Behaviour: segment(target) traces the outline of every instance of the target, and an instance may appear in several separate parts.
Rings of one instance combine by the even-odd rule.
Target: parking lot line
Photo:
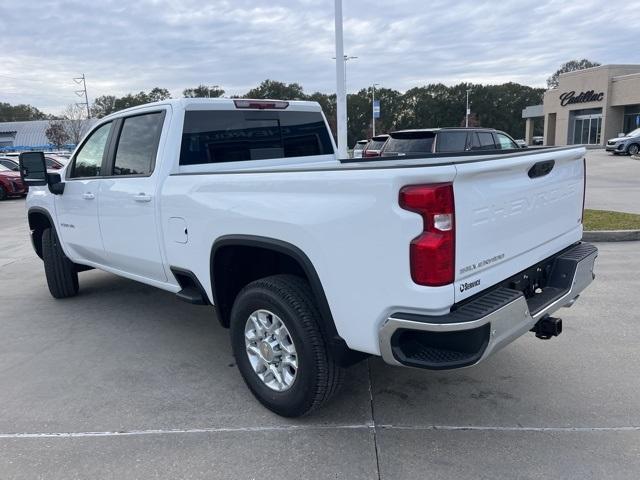
[[[420,430],[433,431],[493,431],[516,432],[555,432],[562,433],[581,432],[613,432],[640,431],[640,426],[598,427],[520,427],[498,426],[463,426],[441,425],[412,426],[394,425],[383,425],[371,423],[372,424],[316,425],[294,425],[251,427],[222,427],[182,429],[156,429],[117,431],[91,432],[58,432],[36,433],[0,433],[0,439],[37,438],[64,438],[87,437],[107,437],[176,434],[221,433],[244,432],[304,431],[321,430],[365,430],[369,429],[404,430],[416,431]]]
[[[58,432],[36,433],[0,433],[0,439],[17,438],[59,438],[92,437],[130,436],[147,435],[176,434],[219,433],[250,432],[298,431],[325,430],[349,430],[368,429],[373,428],[373,424],[324,425],[291,425],[275,426],[253,427],[220,427],[204,428],[182,429],[157,429],[114,431],[92,432]]]
[[[465,426],[443,425],[426,425],[420,426],[385,425],[377,424],[376,427],[381,429],[402,430],[453,431],[492,431],[515,432],[597,432],[636,431],[640,431],[640,426],[597,427],[532,427],[520,426],[516,427],[504,426]]]

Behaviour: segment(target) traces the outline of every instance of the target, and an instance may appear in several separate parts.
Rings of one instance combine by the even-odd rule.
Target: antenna
[[[75,83],[82,86],[82,90],[76,90],[75,92],[80,98],[84,97],[84,102],[75,103],[78,107],[83,105],[86,106],[87,118],[90,119],[90,111],[87,92],[85,75],[83,73],[81,77],[73,78]]]

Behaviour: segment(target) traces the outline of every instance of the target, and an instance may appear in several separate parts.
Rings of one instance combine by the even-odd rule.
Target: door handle
[[[133,197],[136,202],[150,202],[152,197],[143,193],[139,193]]]
[[[91,200],[95,198],[95,196],[93,193],[89,192],[86,192],[82,194],[82,198],[87,200]]]

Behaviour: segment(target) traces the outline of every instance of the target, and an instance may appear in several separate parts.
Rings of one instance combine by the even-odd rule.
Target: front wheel
[[[49,290],[52,296],[59,299],[74,296],[77,294],[79,287],[76,265],[68,259],[61,247],[57,234],[53,228],[47,228],[42,234],[42,248],[45,272],[46,277]]]
[[[629,155],[637,155],[640,150],[640,146],[637,144],[633,144],[631,145],[630,145],[627,151],[628,151]]]
[[[335,393],[342,381],[343,369],[333,359],[320,330],[321,317],[308,284],[301,278],[291,275],[276,275],[252,282],[239,293],[233,305],[230,322],[232,347],[236,362],[246,384],[257,399],[269,409],[282,416],[293,417],[304,415],[319,407]]]

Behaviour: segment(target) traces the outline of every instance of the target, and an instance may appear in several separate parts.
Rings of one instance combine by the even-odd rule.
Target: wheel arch
[[[27,215],[32,245],[39,258],[43,259],[42,246],[42,233],[48,228],[56,228],[50,213],[46,209],[39,207],[30,207]]]
[[[321,281],[313,264],[307,255],[295,245],[278,239],[251,235],[226,235],[217,239],[212,246],[210,260],[210,273],[212,293],[219,321],[223,326],[228,327],[231,308],[233,301],[241,289],[250,282],[273,274],[290,273],[304,277],[308,282],[319,307],[321,318],[321,329],[327,343],[339,362],[344,366],[352,364],[368,356],[349,349],[345,341],[339,336]],[[250,271],[243,271],[243,263],[248,265]]]

